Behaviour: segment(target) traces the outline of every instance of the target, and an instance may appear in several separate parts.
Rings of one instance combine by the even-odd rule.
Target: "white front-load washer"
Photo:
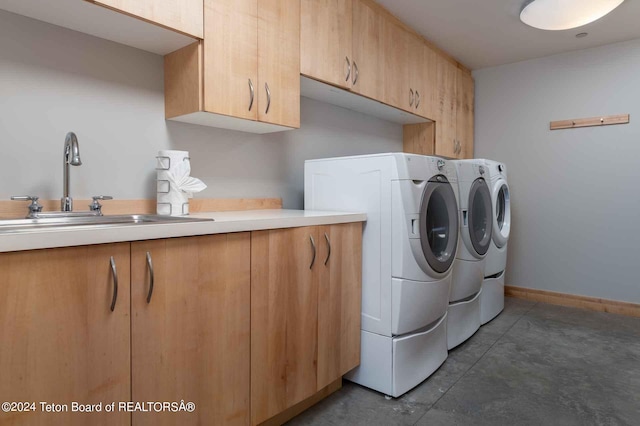
[[[492,216],[491,193],[489,187],[489,177],[484,160],[474,159],[470,160],[457,160],[453,161],[457,172],[460,220],[459,245],[452,273],[452,284],[449,300],[447,332],[448,348],[452,349],[472,336],[480,328],[480,297],[484,275],[485,259],[490,246],[492,231]]]
[[[484,160],[490,177],[490,183],[493,219],[492,238],[485,262],[484,277],[480,299],[481,324],[485,324],[497,316],[504,309],[504,276],[507,259],[507,247],[511,226],[510,193],[507,181],[507,171],[506,164],[491,160]]]
[[[361,364],[345,377],[350,380],[394,397],[400,396],[420,383],[435,371],[447,357],[446,321],[452,268],[458,243],[458,218],[456,173],[453,163],[438,158],[398,153],[370,155],[305,161],[305,208],[313,210],[360,211],[368,214],[363,229],[363,252],[361,338]]]

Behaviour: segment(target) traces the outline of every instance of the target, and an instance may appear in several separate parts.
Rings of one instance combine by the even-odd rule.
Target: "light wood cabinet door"
[[[105,403],[130,401],[130,274],[129,243],[112,244],[6,253],[0,253],[0,401],[35,402],[36,412],[0,412],[0,424],[5,425],[130,425],[130,414],[125,412],[107,413],[104,408]],[[102,403],[103,411],[91,413],[73,413],[71,405],[73,401],[85,404]],[[39,402],[66,404],[68,411],[52,413],[44,412]],[[117,279],[117,296],[112,312],[111,307],[116,289],[110,260],[113,256]]]
[[[385,67],[384,74],[384,86],[383,101],[387,104],[403,110],[413,112],[414,108],[414,95],[413,90],[410,86],[409,75],[410,64],[409,47],[409,34],[400,26],[389,18],[385,18],[383,26]]]
[[[321,264],[317,227],[294,228],[252,232],[251,245],[251,395],[252,424],[258,424],[314,394],[317,389],[318,274],[316,270]]]
[[[412,81],[415,81],[414,85],[419,92],[419,103],[416,109],[416,114],[431,120],[435,120],[436,114],[435,99],[437,95],[437,53],[427,44],[420,40],[420,44],[415,48],[422,50],[421,58],[415,58],[412,67]]]
[[[195,403],[195,411],[174,413],[137,412],[133,414],[133,425],[197,425],[208,424],[249,425],[250,364],[250,233],[233,233],[225,234],[135,242],[131,244],[132,274],[132,392],[134,401],[183,401]],[[149,252],[152,267],[146,262]]]
[[[204,0],[204,111],[235,117],[257,120],[258,102],[258,0]]]
[[[385,90],[385,81],[396,77],[385,75],[385,61],[389,59],[385,57],[385,46],[383,32],[383,17],[378,7],[365,0],[353,0],[352,49],[353,58],[352,65],[352,91],[375,100],[383,101]]]
[[[361,284],[362,280],[362,223],[349,223],[320,227],[319,236],[320,241],[318,270],[320,275],[318,293],[318,368],[317,391],[323,388],[341,377],[360,363]]]
[[[457,89],[457,65],[441,55],[437,56],[437,93],[436,104],[437,108],[436,113],[436,155],[454,158],[457,157],[457,136],[456,132],[457,120],[456,114],[457,108],[456,87]]]
[[[352,0],[301,0],[300,52],[301,74],[340,87],[351,89],[352,55]]]
[[[165,27],[199,38],[203,38],[203,0],[86,0],[97,4],[159,25]]]
[[[473,158],[474,136],[474,81],[471,73],[458,68],[457,77],[457,89],[456,93],[457,103],[457,138],[460,148],[458,154],[458,158]]]
[[[300,128],[300,0],[259,0],[258,5],[258,97],[258,117],[259,121],[296,128]]]

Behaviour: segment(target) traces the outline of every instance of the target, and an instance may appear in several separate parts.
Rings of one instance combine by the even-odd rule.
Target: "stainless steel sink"
[[[135,225],[178,223],[205,222],[213,221],[215,219],[202,218],[150,215],[114,215],[112,216],[76,216],[48,218],[24,219],[16,219],[0,220],[0,234],[20,232],[32,232],[72,227],[86,227],[90,228]]]

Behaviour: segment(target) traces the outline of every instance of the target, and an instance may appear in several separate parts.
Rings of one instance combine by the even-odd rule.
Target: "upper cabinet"
[[[165,114],[167,119],[257,133],[267,133],[299,127],[300,21],[300,6],[297,0],[204,0],[205,41],[196,43],[165,56]]]
[[[458,142],[458,147],[457,158],[473,158],[474,136],[474,81],[471,73],[465,70],[458,68],[457,72],[456,87],[456,138]]]
[[[53,1],[33,0],[0,0],[0,9],[119,43],[162,55],[175,51],[203,37],[203,7],[202,0],[57,0]]]
[[[437,73],[435,114],[436,128],[435,136],[436,142],[435,151],[437,155],[448,157],[457,157],[458,146],[456,135],[456,111],[457,65],[444,56],[437,56]]]
[[[363,107],[355,100],[341,101],[337,95],[325,96],[311,83],[303,84],[303,94],[310,97],[360,111],[402,124],[427,122],[436,118],[437,84],[437,53],[418,35],[376,3],[370,0],[301,0],[301,74],[305,77],[345,89],[352,93],[380,102],[379,112],[373,107]],[[384,107],[397,111],[396,115],[384,112]]]
[[[378,100],[383,100],[385,89],[385,47],[383,35],[383,17],[375,6],[369,2],[361,0],[353,0],[352,41],[353,56],[352,73],[352,91],[361,95]],[[302,32],[310,30],[304,28]]]
[[[203,5],[202,0],[85,0],[96,4],[118,11],[143,20],[199,38],[203,38]]]
[[[300,5],[301,9],[300,58],[300,72],[304,75],[312,76],[318,80],[347,89],[351,88],[351,74],[354,67],[352,52],[352,0],[301,0]]]
[[[473,157],[474,109],[474,82],[471,73],[466,70],[461,69],[455,64],[440,56],[438,61],[437,72],[438,101],[436,115],[435,148],[435,155],[461,159]]]
[[[474,130],[474,81],[470,72],[457,66],[452,61],[438,55],[437,64],[437,82],[435,86],[435,122],[422,124],[404,125],[403,132],[404,151],[424,155],[435,155],[457,159],[473,158]]]

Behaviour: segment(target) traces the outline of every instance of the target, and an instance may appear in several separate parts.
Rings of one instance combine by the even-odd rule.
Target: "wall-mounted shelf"
[[[194,42],[196,39],[183,34],[109,9],[83,0],[57,0],[53,1],[39,0],[0,0],[0,9],[98,37],[161,55],[167,54]]]
[[[550,130],[554,130],[575,128],[599,126],[622,124],[629,124],[630,114],[620,115],[602,116],[589,118],[573,119],[568,120],[554,121],[550,123]]]

